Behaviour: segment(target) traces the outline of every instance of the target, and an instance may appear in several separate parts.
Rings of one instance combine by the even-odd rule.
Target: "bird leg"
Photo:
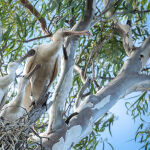
[[[39,64],[35,66],[26,76],[27,79],[31,78],[31,77],[35,71],[39,69],[41,66],[40,64]],[[30,81],[31,85],[31,93],[30,97],[31,101],[31,107],[33,104],[34,106],[36,101],[33,95],[33,84],[34,80],[33,83],[31,79]]]
[[[33,95],[33,88],[34,82],[31,78],[30,83],[31,87],[31,91],[30,95],[31,103],[30,107],[33,106],[37,105],[36,104],[36,100],[34,96]]]
[[[67,53],[66,48],[63,44],[63,55],[65,60],[68,60],[68,56]]]

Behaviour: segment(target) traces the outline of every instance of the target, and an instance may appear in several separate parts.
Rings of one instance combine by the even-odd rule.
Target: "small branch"
[[[55,18],[55,16],[53,16],[53,17],[50,21],[49,25],[48,26],[48,31],[50,31],[50,26],[51,26],[53,21]]]
[[[25,43],[31,42],[37,40],[49,37],[53,36],[51,35],[53,34],[49,34],[47,35],[38,37],[27,40],[23,40],[22,42]],[[21,42],[21,41],[22,40],[17,40],[17,42]]]
[[[117,6],[123,1],[121,0],[117,0],[112,6],[111,4],[111,0],[109,0],[109,1],[105,6],[105,8],[100,15],[101,18],[102,16],[103,15],[107,12],[109,11],[116,6]],[[105,0],[105,1],[106,1],[107,0]]]
[[[93,74],[92,81],[96,80],[95,79],[95,68],[94,59],[92,62],[92,76]]]
[[[38,9],[34,8],[34,6],[27,0],[20,0],[21,4],[31,12],[36,18],[39,22],[43,32],[44,32],[45,35],[49,34],[49,33],[46,26],[46,21],[37,10]]]
[[[78,108],[80,103],[79,104],[80,97],[81,99],[84,92],[90,85],[91,79],[87,78],[86,81],[80,90],[77,96],[77,98],[74,105],[74,112],[76,112],[77,108]]]
[[[93,82],[96,86],[98,89],[99,90],[103,87],[99,86],[96,80],[93,80]]]
[[[144,68],[140,71],[146,71],[150,70],[150,67],[146,67],[148,68]]]
[[[74,66],[74,70],[80,74],[81,79],[84,84],[85,84],[86,80],[83,73],[83,69],[82,71],[81,68],[79,66],[75,65]]]
[[[79,114],[76,112],[72,114],[66,119],[65,123],[68,124],[69,124],[69,122],[71,119],[73,117]]]
[[[1,49],[0,47],[0,53],[4,52],[4,50],[5,50],[7,46],[7,41],[2,47]]]
[[[116,15],[117,15],[130,14],[128,13],[133,14],[139,13],[137,14],[144,13],[149,13],[150,11],[150,10],[144,10],[140,11],[140,10],[135,9],[133,10],[129,10],[121,12],[116,13]]]
[[[99,79],[108,80],[113,80],[115,78],[111,77],[98,76],[97,78],[96,76],[96,79],[101,78]]]

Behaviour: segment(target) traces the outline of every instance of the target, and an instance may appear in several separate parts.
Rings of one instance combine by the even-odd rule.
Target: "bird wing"
[[[26,61],[24,69],[23,74],[25,74],[29,73],[34,66],[34,63],[36,58],[37,52],[37,48],[32,49],[35,50],[35,55],[32,56],[26,59],[28,60]]]
[[[58,68],[59,64],[58,66],[59,60],[59,55],[56,59],[55,64],[53,69],[52,76],[50,80],[50,84],[54,81],[57,76],[58,72]]]

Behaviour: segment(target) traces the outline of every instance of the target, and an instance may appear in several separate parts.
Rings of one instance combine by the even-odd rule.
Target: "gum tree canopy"
[[[133,92],[138,92],[139,96],[134,99],[134,103],[126,103],[126,107],[134,119],[148,114],[149,98],[150,81],[149,70],[149,66],[146,64],[150,56],[150,41],[148,23],[148,16],[150,13],[150,4],[148,0],[56,0],[0,0],[0,71],[1,75],[0,80],[1,84],[6,81],[8,63],[19,59],[35,46],[46,43],[50,43],[52,39],[51,36],[60,28],[67,28],[74,31],[80,31],[89,30],[92,36],[72,36],[64,39],[60,53],[62,54],[61,63],[61,67],[59,67],[59,75],[51,87],[46,84],[36,104],[31,105],[31,110],[19,119],[10,122],[3,117],[0,118],[0,149],[34,149],[57,150],[82,149],[95,149],[98,143],[100,138],[103,145],[107,143],[112,148],[111,143],[103,141],[102,132],[108,127],[111,135],[110,127],[115,119],[114,115],[109,113],[110,108],[116,104],[120,99]],[[2,95],[4,88],[0,87],[1,96],[5,101],[1,100],[0,109],[4,109],[5,104],[14,99],[22,92],[18,89],[25,79],[21,82],[19,82],[20,77],[26,78],[22,74],[23,68],[25,61],[14,76],[14,84],[10,84],[4,95]],[[144,126],[145,122],[143,120],[135,136],[135,141],[143,143],[143,148],[148,149],[150,146],[150,130]]]

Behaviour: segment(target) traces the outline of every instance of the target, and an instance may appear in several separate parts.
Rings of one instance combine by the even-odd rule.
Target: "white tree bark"
[[[83,138],[89,134],[92,130],[94,123],[107,112],[111,107],[115,105],[117,101],[128,94],[135,91],[145,91],[150,89],[150,76],[146,75],[140,74],[142,68],[146,63],[149,58],[150,54],[150,37],[143,43],[141,47],[135,48],[132,41],[131,29],[127,26],[116,22],[115,25],[123,39],[124,48],[126,52],[129,57],[123,66],[116,78],[114,79],[103,88],[101,89],[94,95],[87,96],[82,103],[77,103],[74,111],[78,113],[70,119],[67,125],[62,118],[62,110],[64,106],[65,100],[68,96],[71,88],[72,88],[72,83],[74,63],[74,57],[76,48],[77,49],[79,37],[71,37],[66,40],[65,45],[67,52],[68,56],[68,60],[62,59],[62,66],[61,75],[54,93],[52,98],[52,102],[48,103],[48,109],[50,106],[49,116],[50,116],[47,131],[40,135],[48,138],[42,138],[42,145],[45,150],[69,150]],[[106,8],[102,12],[100,16],[94,20],[94,11],[96,8],[96,0],[86,0],[86,6],[84,16],[72,29],[77,31],[89,29],[95,24],[102,19],[102,15],[112,10],[113,6],[109,5],[115,0],[106,0]],[[29,115],[31,125],[35,123],[35,122],[47,109],[46,105],[42,105],[47,101],[48,97],[46,93],[47,89],[45,88],[37,104],[36,108],[32,109]],[[113,12],[107,19],[115,17],[118,13]],[[1,43],[2,31],[1,22],[0,25],[0,41]],[[42,27],[43,32],[47,32],[46,27]],[[82,78],[83,82],[86,83],[86,79]],[[120,0],[117,0],[115,4],[120,2]],[[41,147],[36,148],[41,150]],[[80,99],[80,92],[78,96]],[[83,73],[79,71],[81,75]]]
[[[93,124],[102,116],[113,106],[114,106],[119,99],[134,91],[142,91],[149,90],[150,86],[150,76],[146,75],[140,74],[140,71],[147,61],[150,55],[150,37],[143,43],[141,47],[133,49],[131,51],[132,47],[129,42],[131,35],[126,37],[127,33],[123,34],[121,33],[122,37],[126,39],[122,41],[128,43],[127,46],[128,51],[126,51],[129,57],[129,58],[124,64],[122,68],[116,78],[114,79],[103,88],[98,91],[95,95],[91,95],[85,98],[85,99],[75,110],[79,114],[73,117],[72,117],[68,124],[65,124],[62,118],[62,109],[64,106],[65,100],[68,95],[70,90],[72,86],[72,82],[74,61],[74,55],[78,45],[78,37],[72,37],[66,40],[65,46],[67,50],[68,56],[68,60],[63,60],[62,65],[63,63],[63,68],[61,71],[61,76],[53,96],[53,100],[52,105],[50,109],[50,117],[49,121],[48,128],[45,132],[40,135],[48,138],[42,138],[42,145],[45,150],[70,150],[73,145],[77,143],[83,138],[89,134],[92,130]],[[73,28],[73,30],[82,30],[89,29],[92,25],[95,7],[96,5],[96,0],[86,0],[86,6],[84,19],[81,19]],[[41,108],[38,110],[37,117],[46,110],[44,105],[44,109]],[[126,31],[125,26],[117,27],[122,31]],[[31,114],[31,120],[34,118]]]
[[[142,90],[148,90],[150,87],[150,76],[146,75],[143,75],[139,73],[142,68],[142,61],[141,56],[140,58],[141,53],[146,53],[150,54],[150,38],[148,38],[143,44],[142,46],[133,52],[132,53],[130,57],[124,64],[122,68],[117,77],[102,89],[98,91],[95,95],[91,95],[86,98],[76,110],[79,114],[73,117],[70,121],[68,125],[64,125],[54,132],[45,134],[44,136],[48,136],[49,140],[45,138],[43,140],[43,145],[46,150],[68,150],[72,147],[71,146],[79,142],[82,138],[86,136],[92,131],[92,127],[95,122],[114,105],[115,105],[118,100],[133,91]]]

